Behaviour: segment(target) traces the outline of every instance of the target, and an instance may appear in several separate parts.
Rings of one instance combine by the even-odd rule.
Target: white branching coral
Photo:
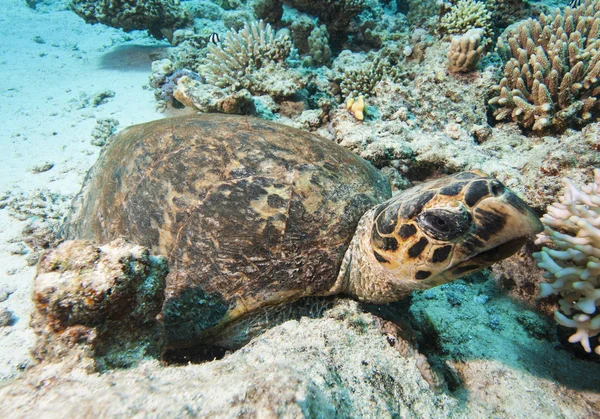
[[[491,34],[491,15],[486,7],[485,3],[472,0],[460,0],[456,5],[452,6],[449,12],[441,18],[440,27],[446,32],[450,34],[464,34],[469,30],[475,28],[480,28],[484,30],[485,36],[489,38]]]
[[[504,77],[496,88],[497,94],[488,104],[495,106],[494,115],[497,120],[511,119],[527,129],[542,131],[550,128],[563,130],[572,124],[579,125],[593,121],[593,117],[600,108],[597,100],[600,95],[600,41],[599,37],[600,21],[600,2],[588,0],[575,10],[567,7],[562,11],[557,9],[553,15],[541,14],[538,20],[530,19],[522,22],[514,29],[507,32],[506,41],[501,37],[498,41],[498,51],[505,61]]]
[[[257,22],[247,23],[241,31],[232,30],[227,33],[224,40],[218,44],[209,43],[208,48],[209,52],[206,58],[206,65],[202,73],[208,83],[223,88],[227,87],[234,91],[244,89],[252,90],[252,85],[256,83],[253,73],[265,67],[282,65],[290,53],[293,44],[287,35],[277,36],[271,26],[261,20]]]
[[[560,201],[548,207],[547,213],[542,217],[542,222],[545,226],[544,232],[539,234],[536,243],[545,245],[540,252],[533,254],[539,266],[547,271],[543,276],[553,282],[540,284],[540,295],[544,297],[554,294],[560,295],[559,310],[555,312],[556,322],[564,326],[577,330],[568,340],[572,343],[579,342],[588,353],[592,350],[590,339],[600,333],[600,254],[600,169],[596,169],[594,182],[579,189],[568,179],[562,180],[566,190]],[[594,350],[600,356],[600,340]]]

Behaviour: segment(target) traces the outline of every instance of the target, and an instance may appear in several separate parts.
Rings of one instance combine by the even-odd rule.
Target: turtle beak
[[[526,242],[528,237],[532,237],[543,230],[543,225],[533,210],[522,200],[512,192],[506,189],[500,196],[490,196],[480,201],[472,211],[475,228],[463,242],[458,255],[459,262],[443,274],[445,280],[453,279],[489,266],[516,253]],[[459,254],[464,255],[462,260]]]

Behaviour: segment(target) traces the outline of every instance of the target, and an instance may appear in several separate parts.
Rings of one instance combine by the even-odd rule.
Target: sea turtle
[[[537,216],[524,202],[495,179],[479,173],[462,172],[421,184],[391,197],[389,183],[374,166],[333,142],[307,132],[255,118],[223,115],[197,115],[164,119],[131,127],[114,137],[88,174],[80,194],[76,197],[63,234],[66,239],[90,239],[101,244],[122,236],[170,259],[162,317],[170,348],[189,347],[208,340],[226,326],[264,307],[290,301],[306,296],[322,296],[342,293],[369,303],[387,303],[402,298],[413,290],[429,288],[485,267],[516,252],[530,235],[543,230]]]

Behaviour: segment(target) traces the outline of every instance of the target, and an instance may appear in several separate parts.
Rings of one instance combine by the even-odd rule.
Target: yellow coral
[[[364,118],[366,111],[366,105],[363,96],[359,96],[357,99],[349,98],[346,102],[346,109],[352,113],[356,119],[360,121],[364,120]]]

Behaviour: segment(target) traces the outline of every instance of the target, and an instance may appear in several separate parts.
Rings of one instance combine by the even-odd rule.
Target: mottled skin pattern
[[[334,290],[346,292],[363,301],[375,303],[386,303],[399,300],[414,290],[430,288],[484,268],[509,256],[521,248],[527,237],[541,231],[542,226],[536,214],[520,199],[497,180],[475,172],[464,172],[427,182],[405,191],[367,212],[360,221],[354,238],[345,256]]]
[[[340,264],[360,218],[369,208],[391,196],[388,182],[373,166],[336,144],[315,135],[255,118],[219,115],[205,115],[161,120],[132,127],[114,138],[89,174],[82,191],[75,201],[65,234],[67,238],[90,239],[103,244],[121,235],[169,258],[169,272],[163,317],[171,346],[188,346],[210,331],[268,304],[275,304],[308,295],[327,295],[336,279]]]
[[[412,290],[428,288],[482,268],[517,251],[527,236],[541,231],[541,224],[531,209],[495,179],[467,172],[425,183],[387,200],[391,194],[387,180],[370,164],[332,142],[308,133],[255,118],[219,115],[204,115],[166,119],[132,127],[113,138],[88,176],[64,230],[66,239],[90,239],[102,244],[122,236],[169,258],[169,273],[162,315],[170,347],[188,347],[209,340],[226,326],[262,308],[310,295],[349,294],[365,302],[384,303],[402,298]]]

